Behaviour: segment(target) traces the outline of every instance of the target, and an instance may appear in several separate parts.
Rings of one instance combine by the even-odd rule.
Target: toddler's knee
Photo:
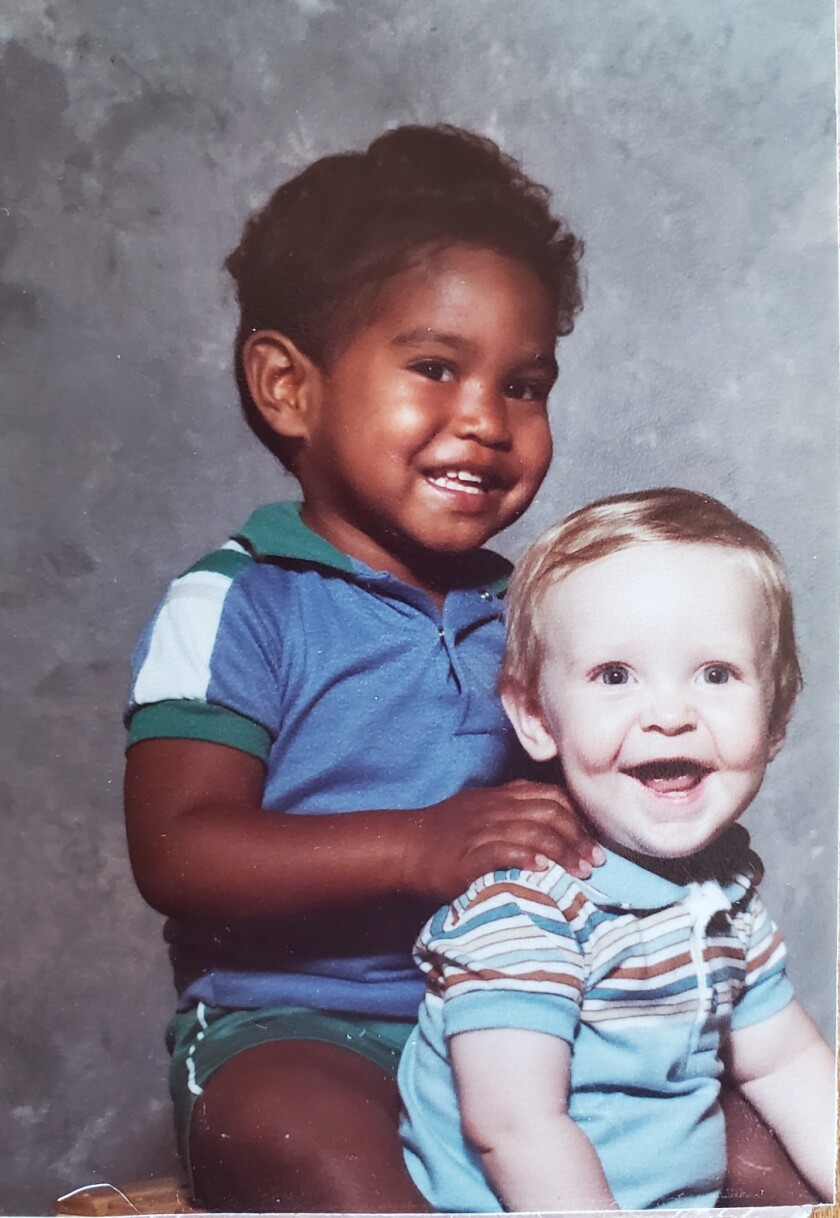
[[[224,1066],[211,1080],[194,1108],[190,1133],[191,1158],[197,1197],[214,1208],[308,1210],[358,1209],[360,1197],[368,1196],[387,1160],[400,1159],[395,1113],[395,1086],[370,1063],[338,1049],[336,1060],[318,1050],[333,1047],[283,1042],[247,1051]]]

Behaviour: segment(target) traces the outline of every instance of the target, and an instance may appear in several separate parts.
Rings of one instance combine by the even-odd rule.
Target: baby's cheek
[[[766,759],[769,739],[769,724],[766,710],[759,700],[753,700],[741,708],[740,713],[734,713],[720,723],[718,729],[718,747],[723,763],[729,763],[735,770],[763,764]]]
[[[554,707],[555,739],[558,743],[561,756],[567,766],[573,765],[588,775],[599,776],[614,769],[627,742],[627,716],[613,707],[605,706],[602,698],[593,698],[588,688],[577,696],[567,694],[565,698],[558,699]]]
[[[596,777],[615,772],[620,753],[620,744],[613,740],[607,739],[591,739],[581,746],[577,752],[577,758],[581,769],[591,776]]]

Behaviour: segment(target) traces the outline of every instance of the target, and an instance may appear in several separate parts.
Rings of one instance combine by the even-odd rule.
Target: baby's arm
[[[187,739],[147,739],[129,749],[125,785],[127,831],[132,864],[140,891],[151,905],[167,915],[217,920],[270,919],[311,909],[402,893],[437,902],[451,899],[485,871],[510,867],[540,868],[542,855],[586,875],[594,846],[557,787],[524,781],[500,787],[465,791],[428,808],[411,811],[380,810],[303,817],[267,812],[262,807],[265,768],[257,756],[223,745]],[[360,749],[377,745],[360,741]]]
[[[835,1065],[833,1055],[811,1019],[795,1000],[764,1021],[733,1031],[728,1043],[728,1064],[731,1075],[749,1101],[776,1133],[796,1166],[824,1201],[830,1201],[834,1193],[835,1151]]]
[[[458,1034],[451,1038],[450,1049],[465,1134],[478,1152],[492,1188],[507,1210],[529,1211],[617,1209],[596,1152],[584,1133],[567,1114],[570,1071],[571,1047],[565,1040],[544,1033],[517,1029],[489,1029]]]

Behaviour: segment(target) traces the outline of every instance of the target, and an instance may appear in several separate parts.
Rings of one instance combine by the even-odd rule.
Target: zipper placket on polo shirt
[[[444,649],[452,676],[459,694],[463,691],[465,686],[465,678],[460,665],[454,642],[448,637],[446,629],[440,621],[437,625],[437,633],[440,645]]]
[[[712,989],[709,964],[705,957],[706,934],[709,923],[714,915],[730,908],[730,903],[719,885],[712,881],[691,884],[684,906],[690,918],[690,929],[689,948],[697,984],[697,1007],[690,1037],[689,1056],[696,1050],[706,1022]]]
[[[448,606],[446,600],[443,607],[434,618],[440,644],[446,651],[451,671],[459,691],[464,690],[467,684],[467,678],[461,666],[456,640],[457,628],[457,623],[453,623],[447,611]],[[477,591],[482,602],[491,603],[496,599],[487,589],[481,589]],[[450,596],[457,595],[450,592]]]

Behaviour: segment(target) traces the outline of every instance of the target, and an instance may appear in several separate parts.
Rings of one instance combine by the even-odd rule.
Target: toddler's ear
[[[303,439],[308,435],[313,405],[318,400],[321,375],[317,367],[294,343],[278,331],[257,331],[248,337],[242,348],[242,363],[251,397],[266,422],[277,434],[285,437]]]
[[[501,695],[502,703],[523,747],[534,761],[547,761],[556,756],[558,751],[555,741],[546,724],[541,711],[534,696],[517,685],[507,682],[502,686]]]

